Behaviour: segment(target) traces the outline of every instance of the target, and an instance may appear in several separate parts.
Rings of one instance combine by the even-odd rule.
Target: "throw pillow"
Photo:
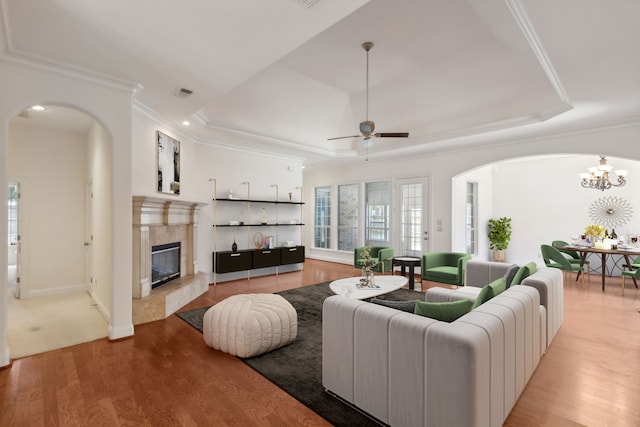
[[[528,269],[528,276],[532,275],[533,274],[537,271],[537,265],[535,262],[531,262],[525,265]]]
[[[490,285],[485,285],[481,290],[472,306],[472,310],[478,307],[493,297],[493,290]]]
[[[518,266],[516,265],[511,266],[505,275],[506,284],[506,288],[510,287],[515,276],[518,270]]]
[[[446,322],[452,322],[470,311],[473,304],[472,300],[463,299],[462,300],[449,302],[430,302],[416,301],[414,314],[419,315]]]
[[[414,313],[415,309],[416,301],[418,300],[408,301],[396,301],[386,300],[375,298],[373,298],[369,301],[372,303],[388,307],[407,312]]]
[[[528,267],[525,265],[519,268],[514,277],[511,283],[511,286],[518,285],[520,284],[522,280],[526,278],[528,275]]]
[[[493,293],[492,297],[496,296],[505,291],[506,289],[506,281],[504,278],[500,278],[487,285],[492,289]]]

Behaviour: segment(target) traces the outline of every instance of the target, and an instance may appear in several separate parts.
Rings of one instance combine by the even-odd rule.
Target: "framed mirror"
[[[156,135],[157,169],[157,191],[160,193],[172,194],[176,195],[180,194],[180,142],[157,130]]]

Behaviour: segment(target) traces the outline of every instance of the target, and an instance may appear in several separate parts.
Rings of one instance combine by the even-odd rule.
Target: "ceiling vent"
[[[185,98],[193,94],[193,91],[185,88],[181,88],[177,90],[174,95],[177,97]]]

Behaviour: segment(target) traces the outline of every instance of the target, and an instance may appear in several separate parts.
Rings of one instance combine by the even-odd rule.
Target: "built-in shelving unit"
[[[300,245],[301,232],[297,232],[295,239],[291,237],[290,228],[303,226],[302,209],[304,202],[291,200],[293,193],[289,193],[289,200],[279,200],[278,185],[271,185],[276,189],[274,200],[260,199],[251,199],[249,182],[243,182],[247,187],[247,198],[226,197],[213,199],[214,243],[213,261],[214,285],[219,280],[216,275],[243,271],[247,271],[247,278],[251,278],[251,271],[260,268],[275,268],[275,274],[279,273],[279,266],[303,263],[305,258],[305,247]],[[234,242],[237,246],[237,250],[230,250],[229,237],[232,232]],[[267,208],[275,208],[275,212],[266,213]],[[282,233],[287,236],[286,242],[281,241]],[[302,198],[302,189],[298,186],[300,199]],[[233,211],[239,212],[239,217],[234,217]],[[264,236],[264,232],[273,232],[272,235]],[[224,246],[226,250],[219,250],[219,246]],[[214,194],[216,194],[214,181]]]

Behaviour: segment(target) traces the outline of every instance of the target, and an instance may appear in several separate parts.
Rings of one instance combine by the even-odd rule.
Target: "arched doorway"
[[[465,251],[467,238],[466,217],[469,210],[467,189],[470,182],[476,184],[477,251],[473,255],[480,259],[490,259],[486,227],[488,219],[505,216],[512,218],[512,237],[507,253],[507,261],[522,264],[532,261],[543,264],[540,254],[540,244],[549,244],[554,240],[571,240],[571,236],[581,234],[585,227],[594,221],[590,215],[590,207],[600,199],[614,197],[627,201],[633,206],[632,218],[615,230],[620,236],[640,231],[640,203],[635,195],[640,191],[640,161],[621,157],[608,156],[609,163],[617,169],[625,169],[630,173],[625,186],[604,191],[581,188],[579,174],[598,163],[600,155],[596,154],[557,154],[526,156],[487,164],[462,173],[453,178],[452,212],[452,250]]]
[[[8,319],[7,337],[12,359],[108,336],[107,316],[100,309],[100,299],[96,294],[96,263],[92,262],[97,246],[106,244],[95,239],[95,227],[104,221],[95,217],[93,186],[108,179],[100,175],[110,172],[110,158],[104,155],[110,142],[103,127],[89,115],[74,108],[45,104],[42,109],[27,108],[9,122],[9,144],[8,173],[10,183],[18,183],[20,208],[18,217],[19,243],[15,261],[17,274],[15,290],[9,289]]]

